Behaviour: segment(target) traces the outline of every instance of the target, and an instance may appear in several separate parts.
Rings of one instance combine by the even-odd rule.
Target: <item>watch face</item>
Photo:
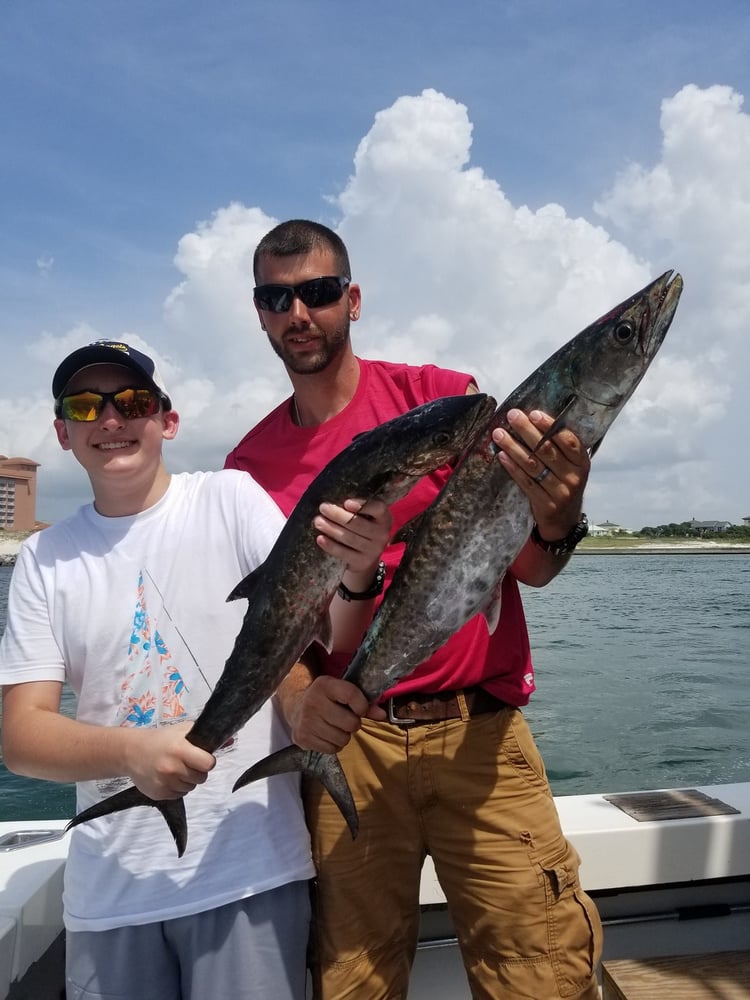
[[[588,520],[585,514],[584,514],[574,530],[573,534],[575,538],[576,543],[582,540],[588,533],[589,527]]]
[[[585,514],[572,530],[569,535],[558,543],[555,547],[557,554],[566,554],[572,552],[580,541],[585,537],[588,532],[588,522]]]
[[[570,534],[569,538],[565,540],[567,550],[572,551],[575,547],[588,533],[588,520],[584,514],[581,519]]]

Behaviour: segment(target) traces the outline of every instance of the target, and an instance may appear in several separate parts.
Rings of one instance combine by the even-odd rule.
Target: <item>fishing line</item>
[[[142,571],[148,576],[150,581],[160,598],[163,610],[180,639],[191,658],[199,674],[210,693],[214,690],[205,675],[188,642],[170,613],[167,606],[162,592],[147,568]],[[186,689],[190,691],[187,685],[185,685]]]

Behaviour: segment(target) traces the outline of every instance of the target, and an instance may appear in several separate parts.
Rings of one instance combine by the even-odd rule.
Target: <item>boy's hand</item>
[[[190,743],[185,737],[192,727],[192,721],[146,730],[134,731],[134,737],[128,749],[128,773],[138,789],[150,798],[156,800],[177,798],[183,796],[205,781],[216,762],[213,755]]]

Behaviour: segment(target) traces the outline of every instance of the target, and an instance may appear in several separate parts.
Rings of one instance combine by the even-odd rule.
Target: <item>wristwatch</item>
[[[531,538],[538,547],[555,556],[567,555],[573,552],[580,541],[588,534],[589,524],[586,514],[582,513],[580,519],[568,535],[559,540],[551,542],[543,539],[539,533],[536,523],[532,529]]]
[[[366,590],[359,592],[351,591],[343,582],[339,583],[337,591],[338,595],[347,602],[352,601],[368,600],[380,595],[383,591],[386,574],[386,564],[381,560],[378,565],[375,576],[371,584]]]

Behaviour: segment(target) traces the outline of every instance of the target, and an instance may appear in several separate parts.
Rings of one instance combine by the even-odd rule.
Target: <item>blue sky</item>
[[[658,5],[640,0],[427,3],[251,2],[3,0],[0,6],[0,296],[0,348],[5,376],[0,387],[0,453],[40,460],[39,517],[56,520],[87,499],[86,482],[52,438],[48,381],[65,352],[100,336],[132,338],[158,355],[184,423],[168,454],[173,469],[218,467],[239,436],[289,389],[253,317],[248,261],[257,239],[279,219],[306,215],[332,224],[346,237],[364,296],[363,318],[353,331],[356,350],[366,356],[452,365],[477,372],[482,387],[502,397],[563,341],[669,267],[682,272],[687,288],[662,353],[595,459],[586,503],[591,517],[636,527],[693,517],[737,520],[750,514],[744,408],[750,352],[746,340],[750,302],[750,121],[742,100],[750,94],[750,10],[745,3]]]

